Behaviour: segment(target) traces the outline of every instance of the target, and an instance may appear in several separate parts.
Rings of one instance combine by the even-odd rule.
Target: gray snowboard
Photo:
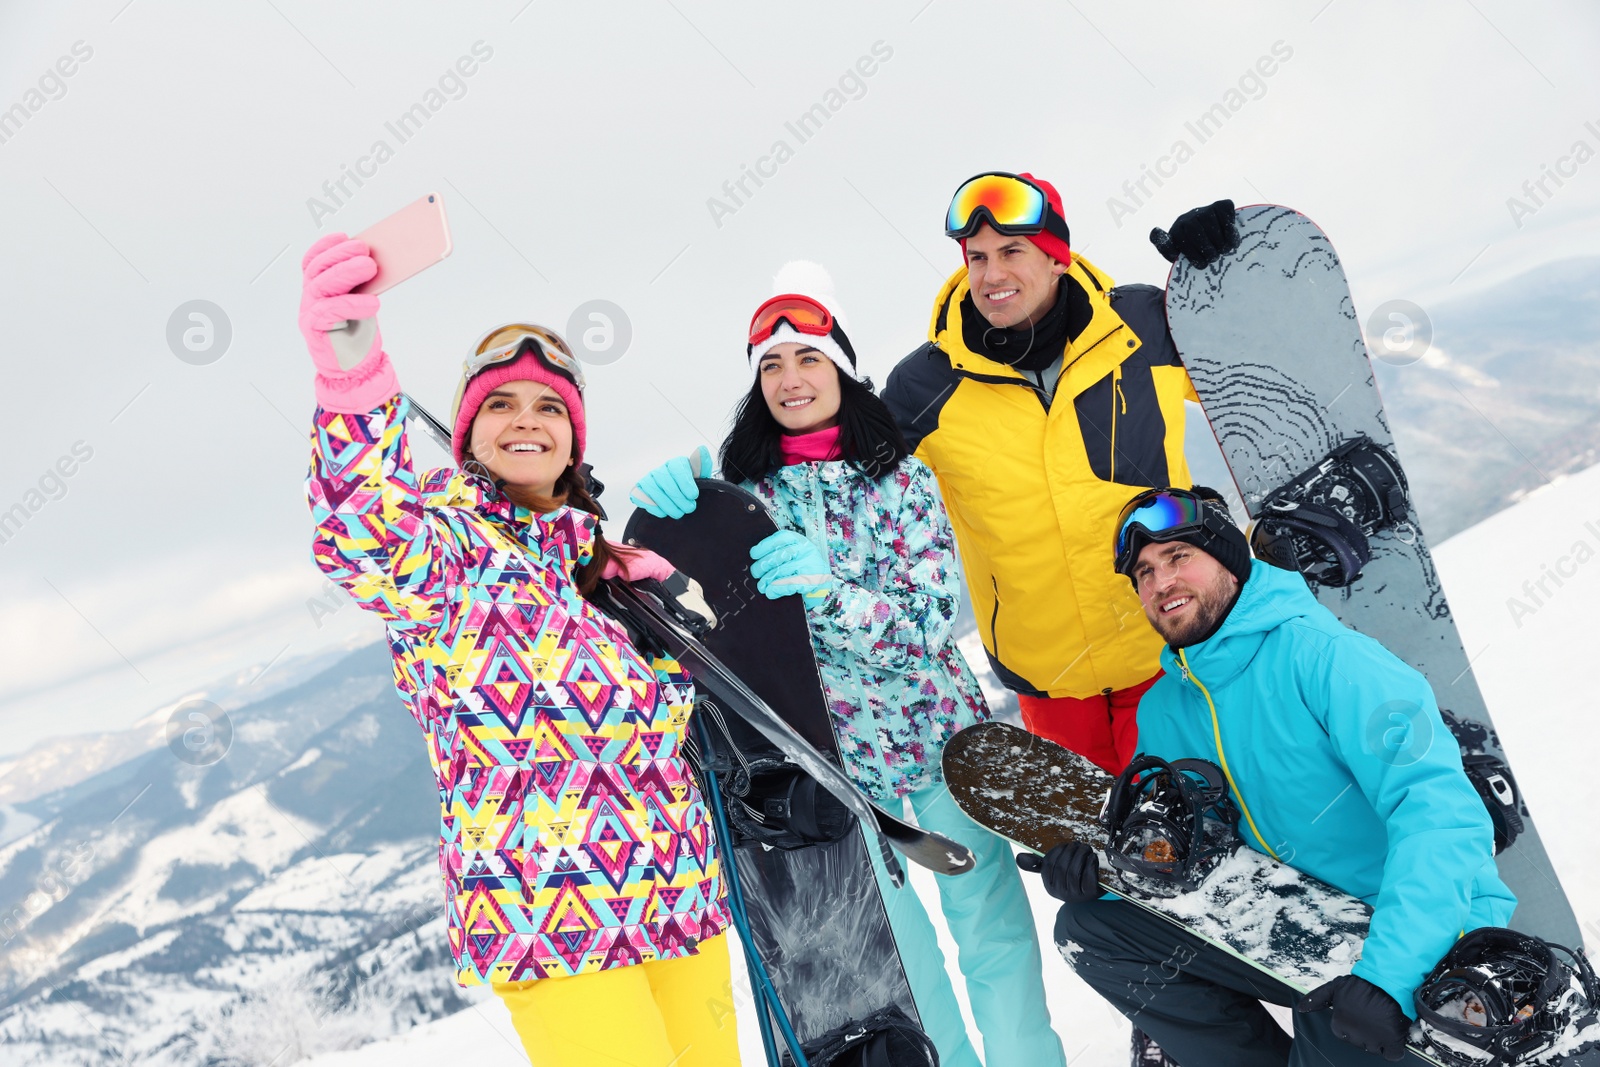
[[[1337,446],[1362,434],[1395,457],[1395,447],[1341,263],[1326,235],[1306,217],[1282,206],[1258,205],[1239,209],[1240,247],[1203,270],[1180,258],[1170,274],[1166,300],[1168,325],[1249,515],[1256,519],[1271,492],[1315,466]],[[1379,530],[1370,538],[1372,557],[1358,580],[1345,587],[1310,586],[1317,597],[1349,627],[1375,638],[1430,680],[1440,707],[1489,730],[1488,752],[1504,758],[1413,508],[1411,521]],[[1581,944],[1577,922],[1533,822],[1523,810],[1525,832],[1497,858],[1501,876],[1519,899],[1512,926],[1562,944]],[[1417,744],[1453,743],[1447,735],[1415,738]]]

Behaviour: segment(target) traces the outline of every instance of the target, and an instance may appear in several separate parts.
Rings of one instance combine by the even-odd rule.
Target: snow
[[[358,1049],[331,1053],[304,1062],[315,1067],[434,1067],[459,1061],[469,1052],[474,1067],[527,1067],[528,1061],[507,1010],[498,999],[489,994],[486,1000],[455,1014],[423,1025],[387,1041],[370,1044]],[[752,1059],[750,1050],[741,1046],[741,1058],[746,1064],[762,1063],[759,1040]],[[747,989],[741,1004],[749,1004]]]
[[[315,762],[322,754],[322,749],[318,747],[311,747],[295,761],[278,772],[278,776],[282,777],[304,768]]]
[[[378,912],[402,909],[406,903],[428,895],[418,884],[423,881],[436,883],[439,877],[425,865],[418,866],[419,850],[414,847],[390,846],[369,854],[353,853],[311,857],[281,872],[278,876],[249,893],[234,906],[235,913],[258,911],[317,911],[340,912],[355,908]],[[422,850],[432,855],[432,847]]]
[[[266,874],[279,868],[297,851],[320,834],[320,829],[273,806],[260,788],[247,788],[216,803],[195,826],[174,830],[145,843],[139,853],[138,866],[130,880],[131,890],[90,919],[89,923],[124,921],[140,931],[208,910],[211,899],[176,901],[159,894],[168,874],[179,865],[213,864],[224,868],[242,859]]]
[[[143,940],[126,950],[98,957],[81,967],[74,976],[79,980],[93,982],[107,974],[124,968],[140,959],[163,951],[184,932],[179,928],[169,928]]]
[[[1600,807],[1600,777],[1572,759],[1594,760],[1600,731],[1595,712],[1595,605],[1600,602],[1600,466],[1594,466],[1530,494],[1519,503],[1439,546],[1434,555],[1466,649],[1517,780],[1592,948],[1600,948],[1600,852],[1594,849],[1593,812]]]

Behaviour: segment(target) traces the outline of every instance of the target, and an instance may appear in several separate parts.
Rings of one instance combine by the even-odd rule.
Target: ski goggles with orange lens
[[[1007,172],[991,172],[975,176],[961,185],[951,200],[947,214],[946,233],[950,238],[963,239],[972,236],[985,222],[999,233],[1009,235],[1025,235],[1048,231],[1065,240],[1069,239],[1064,221],[1055,214],[1043,189],[1028,180]]]
[[[753,346],[766,342],[780,323],[786,323],[797,332],[813,336],[828,336],[834,328],[834,318],[827,308],[811,298],[797,294],[785,294],[771,298],[758,307],[749,324],[748,343]]]
[[[541,326],[519,323],[512,323],[497,327],[485,333],[474,346],[472,354],[467,357],[451,409],[453,413],[457,412],[469,382],[488,367],[513,361],[530,352],[548,369],[572,382],[580,394],[586,389],[586,380],[579,362],[564,340],[552,330]]]

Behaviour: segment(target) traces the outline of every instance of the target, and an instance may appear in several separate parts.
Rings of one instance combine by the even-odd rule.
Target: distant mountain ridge
[[[1546,264],[1472,297],[1431,308],[1434,352],[1408,367],[1376,362],[1377,378],[1430,541],[1435,543],[1478,523],[1551,480],[1600,462],[1600,257],[1583,257]]]
[[[467,1006],[448,959],[436,851],[437,793],[418,729],[394,695],[388,651],[381,643],[367,646],[290,689],[232,712],[235,741],[224,759],[208,767],[189,767],[162,745],[74,784],[14,805],[40,825],[0,851],[0,1044],[6,1064],[286,1064],[317,1052],[361,1043]]]
[[[1400,367],[1374,358],[1375,376],[1429,544],[1436,545],[1509,506],[1541,486],[1600,462],[1600,257],[1585,257],[1548,264],[1474,296],[1425,310],[1432,324],[1432,346],[1414,362]],[[1232,480],[1210,429],[1194,407],[1184,444],[1194,482],[1225,490]]]

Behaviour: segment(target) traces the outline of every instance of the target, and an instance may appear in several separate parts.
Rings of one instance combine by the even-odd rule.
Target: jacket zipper
[[[1000,608],[1000,599],[998,591],[997,578],[991,574],[991,582],[994,593],[994,606],[991,619],[991,646],[993,655],[996,661],[1000,660],[997,632],[998,613]]]
[[[1194,684],[1202,694],[1209,708],[1220,765],[1253,835],[1264,851],[1273,858],[1282,861],[1275,850],[1265,842],[1256,825],[1246,802],[1229,769],[1224,752],[1217,710],[1209,692],[1189,667],[1184,649],[1178,649],[1177,656],[1184,679]]]
[[[1122,373],[1120,364],[1113,370],[1113,398],[1111,422],[1109,476],[1108,481],[1116,483],[1115,468],[1117,452],[1117,431],[1119,414],[1125,415],[1127,411],[1126,399],[1121,386]]]

